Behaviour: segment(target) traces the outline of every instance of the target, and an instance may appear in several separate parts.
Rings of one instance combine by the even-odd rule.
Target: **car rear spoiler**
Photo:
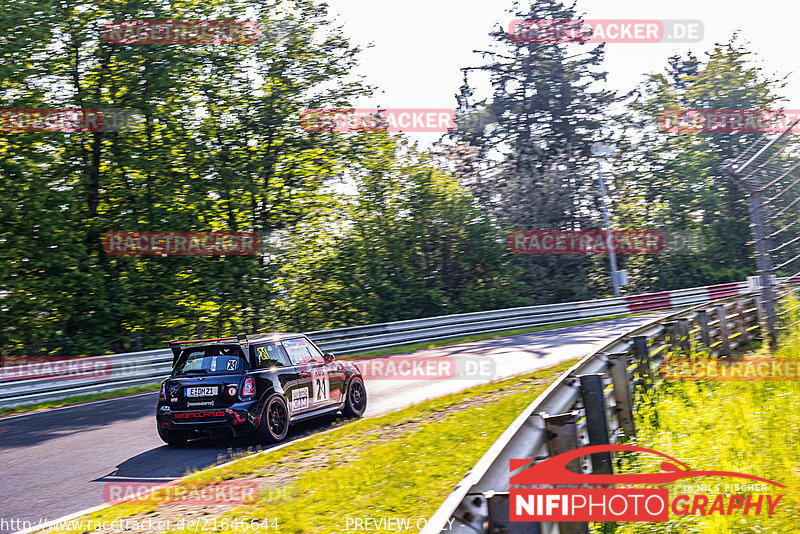
[[[190,344],[221,341],[236,340],[246,354],[249,347],[249,341],[246,334],[239,334],[234,337],[226,337],[190,340],[172,340],[168,342],[173,355],[173,368],[177,362],[177,361],[183,347],[183,345]]]

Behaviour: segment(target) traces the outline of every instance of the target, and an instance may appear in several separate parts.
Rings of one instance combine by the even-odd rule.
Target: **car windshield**
[[[195,347],[189,348],[183,350],[174,371],[174,375],[206,375],[241,374],[245,367],[245,360],[242,350],[239,346],[220,346]]]

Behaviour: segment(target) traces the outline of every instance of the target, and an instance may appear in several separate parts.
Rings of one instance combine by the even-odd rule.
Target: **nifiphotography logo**
[[[740,495],[732,492],[766,488],[767,484],[783,488],[787,486],[766,479],[742,473],[722,471],[695,471],[668,455],[646,448],[629,445],[599,445],[581,448],[547,459],[510,477],[510,520],[518,522],[546,521],[551,522],[569,521],[584,522],[664,522],[669,520],[670,512],[675,516],[698,515],[772,515],[784,495]],[[662,472],[641,474],[583,474],[570,471],[566,465],[582,456],[608,451],[627,451],[651,454],[664,458],[660,465]],[[723,491],[717,494],[680,494],[671,499],[667,488],[639,488],[614,486],[653,485],[660,486],[683,479],[696,477],[730,477],[748,479],[764,485],[714,485],[712,491]],[[531,459],[511,459],[510,464],[511,474],[529,464]],[[564,488],[552,487],[557,485],[573,487]],[[711,489],[709,484],[700,488]]]

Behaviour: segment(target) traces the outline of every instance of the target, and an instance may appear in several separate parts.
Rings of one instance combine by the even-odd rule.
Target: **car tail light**
[[[166,393],[166,382],[162,383],[162,384],[159,396],[159,400],[161,401],[165,401],[167,400]]]
[[[255,395],[255,385],[253,377],[247,377],[244,382],[241,391],[241,395],[242,399],[249,399]]]

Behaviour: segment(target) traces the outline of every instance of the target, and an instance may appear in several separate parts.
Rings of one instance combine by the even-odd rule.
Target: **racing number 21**
[[[313,383],[313,394],[314,392],[313,401],[315,403],[319,403],[328,401],[330,396],[330,390],[328,373],[323,370],[315,370],[312,377]]]

